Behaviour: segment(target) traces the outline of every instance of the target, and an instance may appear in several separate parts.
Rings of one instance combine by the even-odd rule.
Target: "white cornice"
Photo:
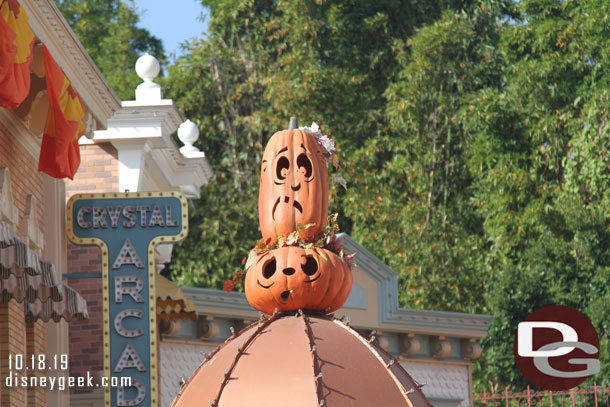
[[[136,101],[125,101],[109,120],[107,130],[95,131],[93,138],[89,139],[83,137],[79,140],[79,144],[88,144],[110,142],[119,152],[119,161],[130,168],[139,168],[146,171],[142,174],[141,180],[151,189],[164,189],[179,187],[188,198],[199,198],[201,186],[205,184],[212,175],[211,167],[204,154],[200,153],[193,157],[185,157],[180,151],[172,135],[183,121],[183,117],[170,99],[161,99],[150,102]],[[122,152],[128,150],[141,152],[137,161],[123,162]],[[120,186],[123,175],[119,168]],[[128,177],[134,176],[131,172]]]
[[[182,155],[173,142],[165,149],[156,149],[151,151],[152,161],[164,175],[167,179],[169,184],[173,186],[180,186],[184,194],[189,198],[200,198],[200,187],[205,184],[212,175],[212,169],[205,157],[197,158],[187,158]]]
[[[133,101],[126,102],[122,102],[123,106],[119,109],[108,119],[107,126],[107,130],[103,130],[95,131],[92,139],[80,138],[79,144],[89,144],[101,142],[112,142],[129,139],[147,139],[154,140],[151,147],[156,148],[167,146],[169,135],[176,131],[183,118],[181,114],[173,104],[172,100],[160,100],[157,104],[137,105]]]
[[[45,44],[58,64],[72,83],[88,108],[102,127],[106,127],[106,121],[120,106],[119,99],[111,88],[72,31],[64,18],[52,0],[29,0],[20,3],[29,16],[29,23],[36,36]]]

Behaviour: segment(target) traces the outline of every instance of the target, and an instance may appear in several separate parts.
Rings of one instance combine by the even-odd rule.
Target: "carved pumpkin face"
[[[314,222],[314,227],[300,231],[300,238],[313,236],[321,232],[327,223],[328,209],[328,173],[325,160],[315,137],[310,133],[300,130],[286,130],[274,134],[267,144],[263,157],[261,172],[261,181],[259,193],[259,223],[264,240],[274,244],[280,235],[287,236],[296,229],[297,222],[306,225]]]
[[[305,249],[298,247],[282,247],[260,255],[253,265],[246,271],[245,286],[245,293],[250,304],[256,309],[268,314],[272,314],[276,307],[279,312],[285,311],[310,310],[332,312],[340,308],[346,301],[352,288],[353,280],[352,272],[349,265],[343,262],[340,257],[325,249],[319,248]]]

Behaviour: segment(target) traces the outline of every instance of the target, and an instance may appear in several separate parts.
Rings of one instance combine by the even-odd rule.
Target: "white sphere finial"
[[[184,146],[180,148],[180,152],[186,157],[197,155],[197,156],[201,153],[199,149],[193,145],[197,141],[199,137],[199,130],[196,124],[191,121],[187,119],[186,121],[181,124],[178,128],[178,137]]]
[[[136,62],[135,69],[138,76],[146,82],[151,82],[159,75],[160,69],[160,65],[157,59],[153,56],[145,52]]]

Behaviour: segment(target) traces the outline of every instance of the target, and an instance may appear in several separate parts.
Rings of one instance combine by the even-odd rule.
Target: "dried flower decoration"
[[[327,162],[331,163],[336,170],[340,169],[338,161],[336,154],[336,145],[334,140],[327,135],[324,135],[320,130],[319,126],[316,122],[312,122],[311,127],[299,127],[299,129],[313,134],[315,137],[317,142],[323,150],[323,155]],[[333,185],[338,182],[343,188],[347,190],[347,184],[344,178],[339,176],[335,176],[332,181]]]
[[[288,246],[297,246],[306,249],[317,247],[323,248],[329,250],[337,255],[346,263],[352,267],[355,265],[354,260],[356,253],[346,253],[343,247],[342,239],[337,237],[336,232],[340,231],[337,222],[338,214],[334,214],[328,217],[328,223],[324,228],[323,232],[315,236],[306,238],[299,238],[299,231],[313,227],[314,223],[305,225],[297,224],[297,230],[291,233],[287,236],[279,236],[277,243],[272,245],[260,239],[254,248],[250,250],[247,257],[242,260],[243,269],[235,271],[232,280],[226,280],[223,286],[223,290],[228,291],[232,291],[237,284],[242,280],[246,272],[259,256],[269,251]]]

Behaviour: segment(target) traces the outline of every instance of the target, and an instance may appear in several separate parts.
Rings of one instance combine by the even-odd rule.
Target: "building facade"
[[[188,198],[198,198],[201,187],[213,173],[204,154],[192,145],[199,137],[197,126],[184,119],[171,100],[163,99],[161,87],[153,81],[159,72],[159,65],[155,58],[147,54],[138,59],[135,69],[143,80],[135,91],[135,101],[122,101],[121,106],[108,121],[107,129],[94,132],[90,138],[84,137],[79,141],[83,162],[72,181],[66,183],[66,197],[79,193],[140,192],[145,191],[178,191]],[[68,278],[72,286],[81,291],[88,304],[90,312],[88,321],[74,321],[69,330],[69,345],[72,353],[70,373],[78,378],[92,374],[99,380],[104,374],[103,368],[102,258],[100,248],[93,246],[77,246],[68,242],[67,255]],[[182,318],[196,318],[192,303],[182,296],[180,289],[158,274],[157,279],[157,320],[164,331],[173,329]],[[103,388],[78,388],[71,391],[71,406],[104,406]],[[159,272],[170,261],[172,244],[158,245],[154,255]],[[175,131],[185,145],[179,148],[172,136]]]
[[[67,366],[53,366],[53,356],[69,362],[70,352],[67,339],[69,323],[87,318],[88,312],[84,298],[62,278],[67,266],[67,253],[65,241],[64,205],[66,197],[64,180],[53,178],[38,171],[44,129],[50,109],[50,102],[43,53],[45,48],[80,98],[84,115],[82,121],[85,133],[92,135],[94,130],[105,128],[107,120],[119,106],[119,101],[73,34],[52,0],[0,1],[3,24],[11,27],[10,35],[14,36],[14,44],[18,44],[16,62],[27,61],[23,73],[27,83],[22,88],[24,98],[10,106],[0,107],[0,291],[0,375],[1,379],[0,406],[66,406],[69,402],[68,392],[50,391],[48,386],[20,386],[16,379],[23,376],[30,382],[41,378],[67,376]],[[5,53],[0,57],[4,69],[11,62]],[[2,82],[3,90],[7,89],[7,82]]]

